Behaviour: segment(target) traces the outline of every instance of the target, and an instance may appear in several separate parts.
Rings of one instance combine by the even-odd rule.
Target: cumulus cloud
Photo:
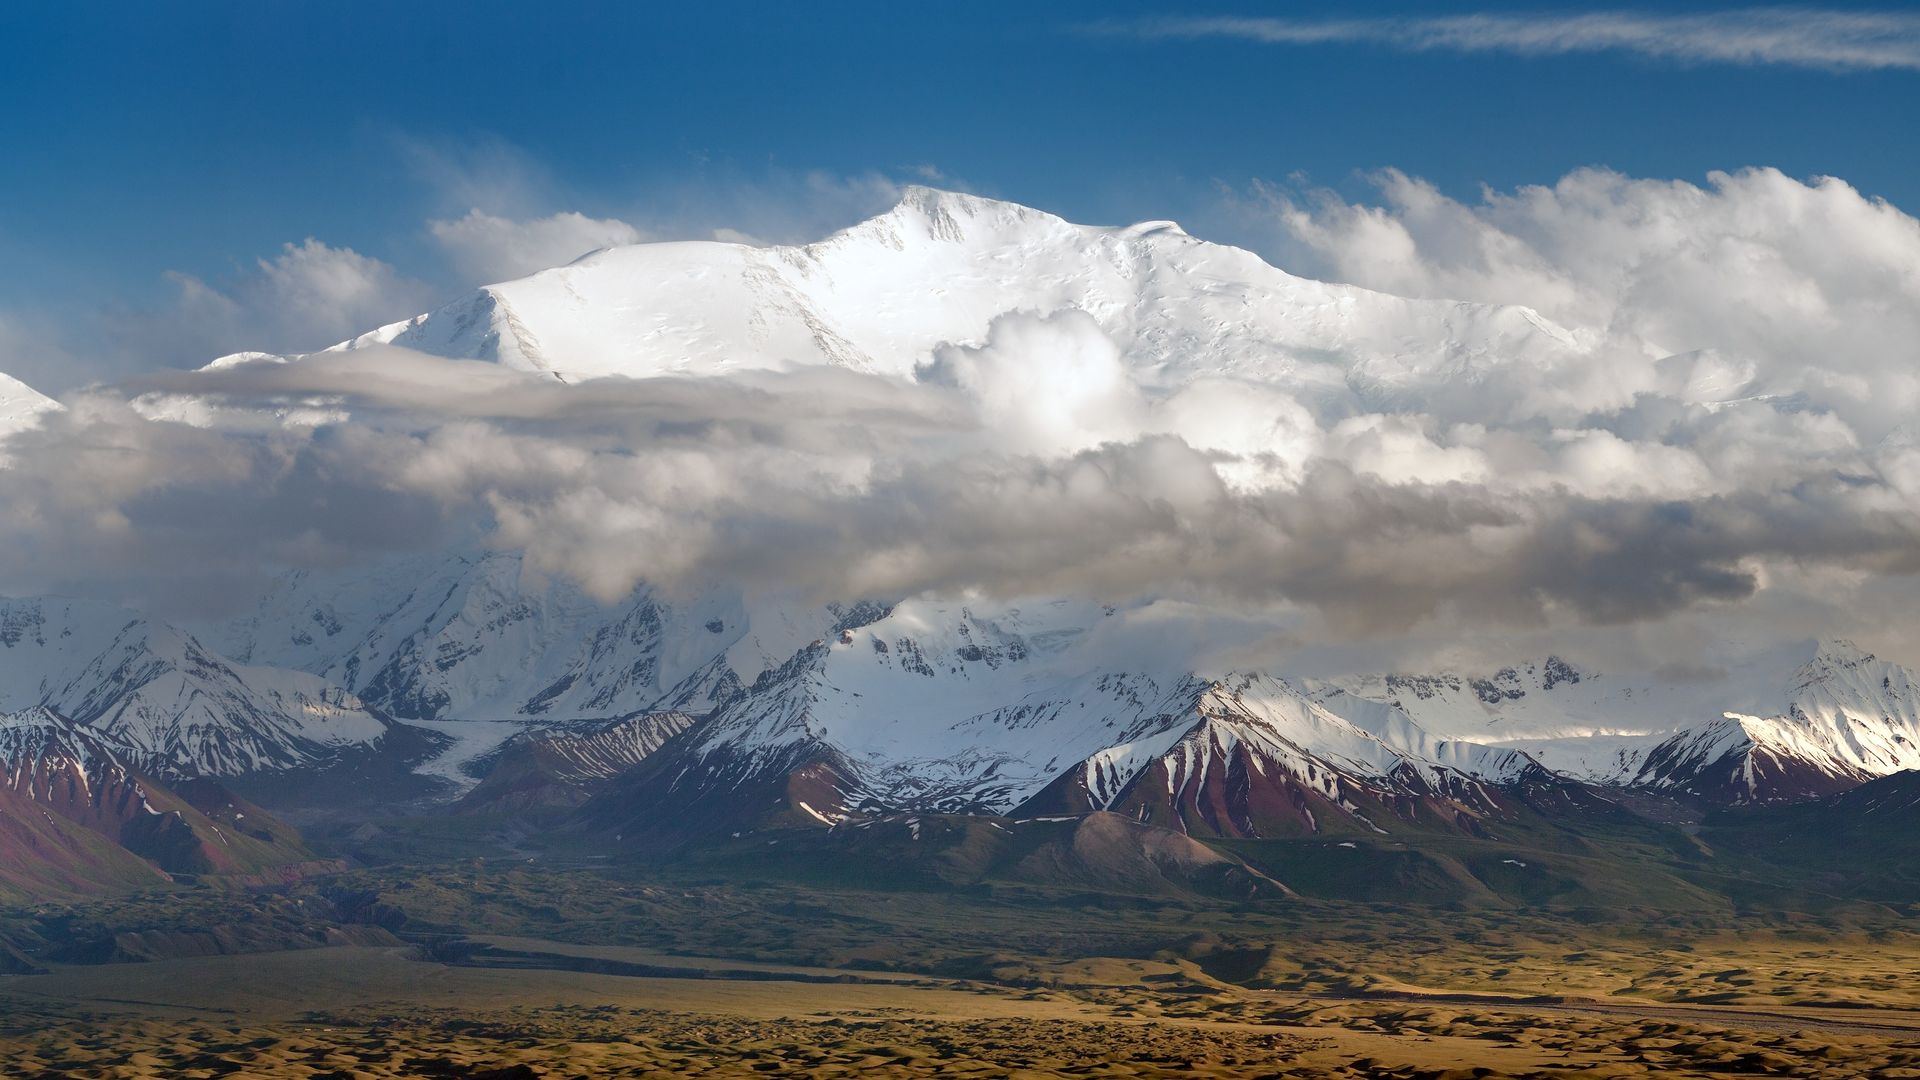
[[[1455,201],[1424,181],[1390,169],[1374,175],[1378,204],[1351,203],[1328,191],[1261,186],[1239,206],[1245,222],[1268,229],[1281,262],[1302,272],[1405,295],[1525,304],[1562,324],[1588,331],[1607,345],[1607,360],[1589,371],[1644,392],[1697,403],[1798,395],[1834,410],[1865,438],[1882,438],[1920,404],[1920,221],[1829,176],[1803,183],[1772,168],[1711,173],[1707,184],[1633,179],[1605,169],[1579,169],[1553,185],[1483,192],[1478,202]]]
[[[6,441],[11,467],[0,468],[0,499],[9,509],[0,527],[8,552],[0,564],[0,590],[12,595],[48,592],[95,595],[175,614],[228,608],[255,594],[277,567],[337,565],[442,540],[447,520],[432,505],[383,485],[366,486],[358,473],[325,472],[312,429],[282,429],[265,424],[243,431],[153,421],[110,392],[84,391],[65,398],[66,409]]]
[[[563,265],[595,249],[637,243],[649,238],[639,228],[614,218],[597,219],[572,211],[518,221],[473,209],[458,219],[429,221],[428,230],[464,279],[478,283],[492,283],[513,279],[547,268]]]
[[[994,418],[1005,449],[1018,453],[1058,455],[1130,437],[1140,430],[1146,402],[1126,370],[1119,348],[1087,313],[1072,310],[1049,316],[1001,319],[987,343],[977,347],[943,347],[917,372],[921,381],[952,386],[967,394],[983,412]]]
[[[258,349],[283,352],[311,348],[352,335],[356,327],[364,328],[418,310],[431,296],[424,286],[409,280],[388,263],[343,247],[333,247],[310,237],[300,244],[286,243],[275,257],[257,259],[255,272],[238,278],[226,292],[217,291],[199,279],[184,275],[174,275],[185,308],[234,325],[234,335],[258,334]]]
[[[177,292],[170,306],[152,310],[122,313],[106,326],[129,367],[158,356],[170,363],[192,365],[235,351],[293,352],[321,348],[365,330],[413,314],[432,302],[434,291],[378,259],[310,238],[300,243],[286,243],[276,256],[257,259],[252,270],[216,284],[182,272],[167,275]]]
[[[161,302],[139,307],[118,306],[76,313],[0,311],[0,370],[20,378],[44,392],[58,393],[95,380],[110,380],[159,367],[194,367],[229,353],[248,351],[291,353],[325,347],[379,325],[419,313],[435,304],[439,292],[382,260],[310,237],[298,243],[286,243],[274,255],[255,259],[249,267],[216,280],[176,271],[163,276],[171,291]]]
[[[1743,9],[1691,14],[1626,11],[1567,13],[1481,13],[1428,17],[1306,18],[1254,17],[1180,17],[1100,24],[1099,31],[1151,38],[1230,38],[1275,45],[1368,44],[1415,52],[1508,53],[1530,57],[1590,53],[1626,53],[1654,60],[1685,63],[1772,64],[1835,70],[1920,70],[1920,17],[1904,13],[1783,7]]]
[[[1746,600],[1767,587],[1772,567],[1830,567],[1874,576],[1920,570],[1920,514],[1894,477],[1907,458],[1863,450],[1827,417],[1755,403],[1693,415],[1675,443],[1591,430],[1442,428],[1415,416],[1315,417],[1277,408],[1271,429],[1252,422],[1262,398],[1206,441],[1205,411],[1130,384],[1084,315],[1005,315],[982,347],[942,352],[938,379],[910,382],[834,369],[697,379],[603,380],[571,385],[484,365],[387,349],[166,376],[137,387],[133,406],[93,397],[11,444],[23,467],[0,474],[0,495],[20,510],[4,528],[12,570],[51,577],[166,561],[238,575],[288,561],[337,561],[470,529],[525,552],[535,571],[567,575],[609,601],[643,580],[667,585],[722,580],[829,596],[935,593],[1158,595],[1223,606],[1303,605],[1345,632],[1378,633],[1438,619],[1495,625],[1626,622]],[[1097,392],[1028,408],[1050,388],[1033,373],[1060,358],[1095,370]],[[1269,431],[1285,430],[1299,456],[1235,476],[1233,468],[1273,452]],[[220,405],[186,423],[158,421],[183,394]],[[1087,418],[1089,404],[1118,404],[1113,414]],[[1075,438],[1084,421],[1103,438]]]

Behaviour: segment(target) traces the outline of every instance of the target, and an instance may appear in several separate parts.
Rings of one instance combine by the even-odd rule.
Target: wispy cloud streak
[[[1442,51],[1469,53],[1501,52],[1527,56],[1548,56],[1589,53],[1626,53],[1670,62],[1792,66],[1836,70],[1920,70],[1920,15],[1804,8],[1757,8],[1688,15],[1667,15],[1642,12],[1596,12],[1573,14],[1469,14],[1439,17],[1327,19],[1239,17],[1164,18],[1099,24],[1097,31],[1153,39],[1231,38],[1278,45],[1369,44],[1415,52]]]

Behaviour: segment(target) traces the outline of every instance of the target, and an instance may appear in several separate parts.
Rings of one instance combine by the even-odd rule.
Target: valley
[[[1562,497],[1551,461],[1614,461],[1605,431],[1509,417],[1496,385],[1545,386],[1601,359],[1596,339],[1517,306],[1404,297],[1300,278],[1163,221],[1101,228],[983,197],[909,186],[892,209],[810,244],[638,243],[595,252],[308,354],[240,353],[129,393],[114,416],[159,437],[231,440],[269,462],[284,442],[394,441],[379,478],[326,512],[424,483],[443,513],[463,484],[489,511],[364,553],[269,560],[248,595],[173,615],[49,593],[0,600],[0,1057],[17,1077],[565,1077],[702,1075],[1466,1077],[1920,1076],[1920,678],[1913,669],[1825,631],[1701,637],[1674,664],[1658,643],[1564,649],[1546,632],[1380,652],[1343,597],[1419,619],[1447,604],[1527,607],[1544,622],[1584,602],[1610,627],[1619,597],[1556,592],[1581,550],[1616,584],[1639,548],[1576,528],[1519,562],[1407,565],[1391,552],[1444,528],[1514,543],[1513,503]],[[1709,357],[1664,359],[1661,422],[1745,469],[1713,425],[1802,423],[1803,396],[1727,390]],[[0,440],[28,451],[87,416],[0,381]],[[1487,505],[1448,502],[1528,438],[1533,471],[1500,478]],[[483,447],[504,446],[511,476],[468,476]],[[699,455],[748,445],[747,465]],[[765,528],[782,543],[727,547]]]
[[[310,948],[48,965],[48,973],[0,978],[0,1042],[15,1075],[126,1077],[258,1075],[491,1077],[835,1075],[1234,1076],[1390,1078],[1786,1075],[1900,1077],[1920,1069],[1920,997],[1908,976],[1920,959],[1920,939],[1897,913],[1856,904],[1813,917],[1725,913],[1680,917],[1287,900],[1246,904],[1017,889],[852,891],[786,882],[731,886],[670,871],[531,864],[516,858],[353,872],[310,892],[362,900],[335,913],[393,925],[385,944],[343,940]],[[95,904],[77,921],[123,934],[165,908]],[[194,922],[271,921],[257,903],[229,895],[202,905]]]

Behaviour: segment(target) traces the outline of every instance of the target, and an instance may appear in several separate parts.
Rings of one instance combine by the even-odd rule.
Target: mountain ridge
[[[0,715],[0,852],[0,892],[36,898],[148,887],[202,875],[263,878],[296,874],[320,862],[295,833],[270,815],[205,778],[187,779],[177,787],[165,785],[135,762],[166,763],[133,744],[39,706]]]
[[[1236,672],[1202,671],[1168,651],[1107,652],[1103,632],[1118,609],[1085,597],[882,597],[824,603],[712,584],[668,594],[645,585],[609,604],[562,580],[537,579],[515,552],[461,549],[282,577],[252,612],[192,633],[121,612],[60,615],[85,642],[47,648],[45,600],[0,603],[0,709],[49,705],[188,775],[310,768],[342,748],[375,743],[398,723],[466,722],[524,729],[498,761],[538,742],[552,760],[522,764],[540,794],[614,821],[609,799],[637,797],[623,778],[644,773],[729,822],[725,793],[825,826],[865,812],[1010,813],[1041,804],[1152,817],[1174,828],[1233,835],[1328,827],[1384,828],[1409,814],[1468,828],[1510,788],[1551,776],[1730,804],[1812,798],[1920,762],[1920,708],[1909,671],[1833,643],[1778,685],[1779,658],[1758,659],[1726,697],[1650,675],[1593,673],[1555,655],[1490,672],[1290,680],[1284,658]],[[1547,370],[1587,358],[1588,340],[1521,307],[1413,299],[1297,278],[1243,250],[1196,239],[1168,221],[1096,228],[1011,203],[916,186],[890,210],[811,244],[767,248],[702,241],[606,248],[340,343],[341,352],[390,345],[501,365],[539,379],[720,375],[827,365],[908,381],[933,377],[944,350],[981,347],[1008,313],[1079,311],[1110,340],[1141,387],[1158,393],[1209,378],[1278,384],[1336,416],[1419,403],[1438,417],[1483,394],[1505,365]],[[301,358],[235,353],[210,367],[303,362]],[[622,741],[644,717],[682,718],[635,741]],[[460,762],[494,760],[468,740]]]
[[[1115,227],[1085,226],[1017,204],[928,188],[909,188],[893,209],[808,245],[760,248],[710,241],[639,244],[596,251],[573,263],[478,290],[446,306],[335,345],[343,351],[390,343],[450,358],[485,360],[566,380],[614,375],[709,374],[821,364],[906,377],[939,345],[981,345],[996,315],[1075,308],[1089,313],[1148,382],[1173,387],[1207,375],[1282,382],[1305,393],[1342,395],[1388,405],[1408,392],[1436,393],[1464,376],[1475,381],[1501,362],[1560,363],[1584,352],[1577,335],[1521,307],[1410,299],[1292,276],[1247,251],[1199,240],[1165,221]]]

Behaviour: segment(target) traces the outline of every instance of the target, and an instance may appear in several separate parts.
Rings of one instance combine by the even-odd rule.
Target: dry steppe
[[[495,937],[505,967],[450,965],[422,959],[416,947],[347,947],[73,967],[0,981],[0,1050],[8,1076],[21,1078],[410,1077],[924,1076],[1579,1077],[1677,1076],[1920,1077],[1920,1011],[1898,1006],[1709,1005],[1622,998],[1550,1001],[1417,989],[1366,997],[1251,989],[1213,980],[1191,963],[1100,958],[1030,964],[1019,984],[860,970],[799,967]],[[585,959],[677,971],[673,978],[606,974],[536,966]]]

